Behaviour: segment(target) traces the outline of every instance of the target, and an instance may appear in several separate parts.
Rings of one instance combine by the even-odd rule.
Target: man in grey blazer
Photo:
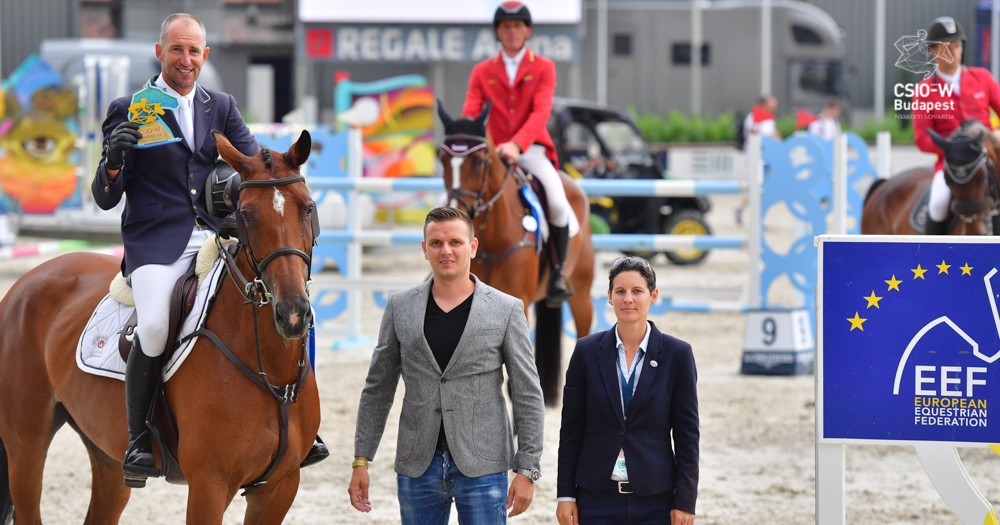
[[[478,245],[470,218],[460,210],[445,207],[432,210],[425,221],[423,249],[433,271],[432,279],[416,287],[390,295],[383,315],[379,336],[359,406],[355,440],[355,458],[349,492],[352,505],[361,512],[370,512],[368,464],[375,456],[401,374],[406,386],[399,424],[395,464],[402,524],[447,524],[453,500],[463,524],[505,524],[509,509],[511,518],[527,509],[532,499],[543,443],[544,407],[522,302],[479,281],[469,270]],[[516,454],[503,391],[503,365],[507,369],[512,391],[513,423],[519,434]],[[514,480],[507,491],[508,470],[515,470]]]

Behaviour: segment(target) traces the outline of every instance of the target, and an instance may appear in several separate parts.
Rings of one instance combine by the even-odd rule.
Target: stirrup
[[[299,468],[304,468],[313,465],[328,458],[330,454],[327,447],[321,438],[317,434],[315,441],[307,455],[301,463]]]
[[[123,459],[122,467],[126,486],[130,488],[144,488],[147,478],[154,478],[163,476],[161,470],[155,466],[155,455],[153,455],[151,437],[149,431],[145,431],[130,442]],[[128,461],[132,456],[141,453],[148,453],[153,462],[152,466],[140,464]],[[144,445],[142,441],[148,442],[148,452],[138,450]]]

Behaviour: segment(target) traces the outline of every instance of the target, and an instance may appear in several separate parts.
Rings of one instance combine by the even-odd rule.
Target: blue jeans
[[[503,472],[479,477],[468,477],[462,474],[454,464],[448,451],[437,450],[427,472],[418,478],[414,478],[398,475],[397,480],[402,525],[447,525],[453,500],[457,509],[459,523],[463,525],[501,525],[506,523],[506,506],[508,482],[507,473]]]

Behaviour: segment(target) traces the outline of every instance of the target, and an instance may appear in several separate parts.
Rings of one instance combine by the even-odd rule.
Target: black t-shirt
[[[429,293],[424,322],[424,335],[441,370],[445,370],[457,347],[465,328],[471,309],[474,293],[449,312],[444,312],[438,305],[434,299],[433,293]],[[437,450],[448,450],[442,418],[437,446]]]
[[[425,314],[424,327],[424,335],[442,371],[447,367],[464,331],[472,305],[473,294],[449,312],[444,312],[435,301],[432,293],[429,294],[428,302]]]

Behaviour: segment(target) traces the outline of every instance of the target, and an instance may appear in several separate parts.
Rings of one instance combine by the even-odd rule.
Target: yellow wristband
[[[351,465],[353,467],[351,468],[360,466],[362,467],[369,468],[369,462],[366,460],[354,460]]]

